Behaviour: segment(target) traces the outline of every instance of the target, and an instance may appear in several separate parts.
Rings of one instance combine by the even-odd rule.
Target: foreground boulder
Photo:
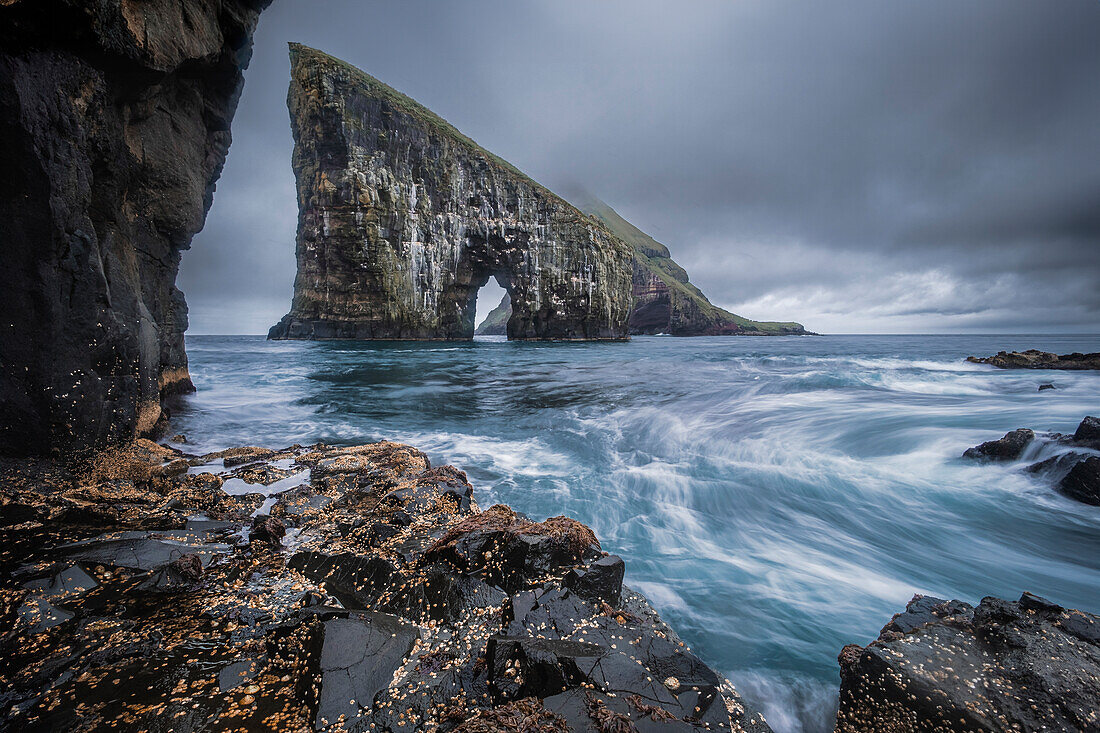
[[[482,512],[465,474],[450,466],[434,467],[417,449],[386,442],[350,447],[298,446],[276,451],[253,447],[194,456],[146,442],[101,456],[87,470],[67,471],[46,462],[8,462],[0,535],[0,646],[0,730],[133,730],[508,731],[768,731],[763,718],[746,706],[730,683],[687,648],[643,597],[623,586],[624,561],[603,551],[589,527],[563,516],[536,522],[500,504]]]
[[[986,597],[976,608],[962,602],[917,596],[882,631],[878,639],[866,647],[848,645],[840,654],[842,684],[836,730],[840,733],[865,733],[869,731],[1100,731],[1100,617],[1064,608],[1026,592],[1017,603]]]
[[[1087,504],[1100,506],[1100,457],[1092,456],[1083,460],[1078,461],[1058,485],[1058,490],[1063,494],[1068,497]]]
[[[1062,355],[1032,349],[1021,352],[1008,352],[1002,351],[993,356],[983,358],[972,356],[967,357],[966,361],[973,363],[986,364],[1005,369],[1047,369],[1070,370],[1095,370],[1100,369],[1100,353],[1074,353]]]
[[[7,273],[0,310],[0,450],[16,454],[83,451],[151,432],[163,424],[162,398],[192,389],[183,345],[188,311],[175,281],[181,254],[203,223],[230,144],[230,128],[251,51],[251,36],[266,0],[102,0],[6,0],[0,4],[0,230]]]

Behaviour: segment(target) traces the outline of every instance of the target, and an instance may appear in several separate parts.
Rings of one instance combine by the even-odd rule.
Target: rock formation
[[[486,318],[476,329],[475,333],[481,335],[507,335],[507,324],[511,314],[511,309],[510,298],[506,292],[502,298],[500,303],[488,314]]]
[[[623,585],[624,561],[603,551],[589,527],[562,516],[535,523],[501,504],[481,511],[465,474],[450,466],[433,467],[417,449],[389,442],[338,448],[320,445],[274,451],[249,446],[195,457],[145,441],[100,456],[86,473],[69,473],[51,462],[7,462],[0,517],[5,540],[0,549],[0,671],[6,684],[0,697],[0,730],[135,730],[516,731],[769,731],[761,716],[747,708],[730,683],[691,652],[643,597]]]
[[[967,357],[966,361],[973,363],[987,364],[1005,369],[1044,369],[1067,370],[1100,370],[1100,353],[1074,353],[1062,355],[1032,349],[1021,352],[1008,352],[1002,351],[993,356],[981,358],[973,356]]]
[[[713,305],[701,291],[689,281],[688,273],[672,259],[669,249],[624,219],[609,205],[589,194],[580,193],[572,199],[580,209],[603,224],[631,247],[633,252],[632,307],[629,324],[631,334],[668,334],[678,336],[728,335],[786,335],[807,333],[802,325],[794,322],[758,322],[741,317]]]
[[[292,310],[268,335],[278,339],[470,339],[474,332],[476,291],[494,276],[509,293],[513,308],[506,330],[510,339],[626,339],[630,302],[630,248],[602,227],[504,161],[488,153],[430,111],[359,70],[318,51],[292,43],[292,77],[288,99],[295,145],[293,160],[299,197],[298,266]]]
[[[5,259],[5,289],[0,304],[0,451],[11,453],[82,450],[148,433],[162,420],[162,397],[192,389],[182,339],[187,324],[185,300],[174,284],[181,252],[202,227],[230,141],[229,129],[251,48],[251,35],[266,0],[97,0],[7,0],[0,4],[0,233]]]
[[[1064,608],[1026,592],[1017,603],[986,597],[976,608],[962,602],[917,596],[882,631],[878,639],[866,647],[848,645],[840,654],[842,683],[836,733],[900,732],[1083,731],[1100,730],[1100,617]]]
[[[589,194],[580,191],[570,197],[580,210],[599,221],[633,249],[632,308],[628,324],[631,335],[648,335],[665,334],[681,336],[728,335],[807,335],[803,325],[793,322],[759,322],[743,318],[711,304],[704,294],[690,282],[687,272],[673,260],[667,247],[652,238],[624,219],[610,206]],[[507,303],[503,301],[477,330],[479,334],[490,335],[503,332],[497,324],[502,320],[506,321],[510,313]]]
[[[1086,415],[1073,435],[1050,432],[1038,433],[1028,428],[1019,428],[1008,433],[999,439],[982,443],[965,451],[962,458],[983,462],[997,461],[1004,462],[1018,461],[1027,454],[1033,462],[1024,469],[1029,473],[1041,476],[1065,496],[1080,502],[1100,506],[1100,418]]]

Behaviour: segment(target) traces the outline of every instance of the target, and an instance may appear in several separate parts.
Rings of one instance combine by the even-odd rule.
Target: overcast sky
[[[191,333],[263,333],[290,308],[296,215],[286,94],[289,72],[286,42],[300,41],[349,61],[435,110],[472,138],[555,190],[584,186],[667,246],[711,301],[752,319],[798,320],[818,332],[1098,332],[1100,320],[1100,3],[1096,0],[863,0],[565,1],[277,0],[261,19],[252,63],[233,129],[234,141],[206,227],[184,256],[180,284],[191,308]]]

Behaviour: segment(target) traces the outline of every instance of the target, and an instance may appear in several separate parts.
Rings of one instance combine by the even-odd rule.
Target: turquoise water
[[[173,430],[187,434],[195,451],[242,444],[347,443],[389,438],[419,446],[437,463],[451,463],[467,471],[483,508],[502,501],[536,518],[567,513],[593,526],[606,548],[628,559],[628,583],[646,593],[692,647],[764,711],[777,731],[830,731],[839,677],[835,657],[846,642],[867,643],[915,592],[976,601],[987,594],[1015,598],[1026,589],[1073,607],[1100,612],[1100,510],[1066,500],[1016,466],[976,466],[956,459],[965,448],[1020,426],[1071,433],[1085,414],[1100,414],[1100,373],[1002,371],[963,362],[965,355],[1034,347],[1052,351],[1100,351],[1100,337],[1040,336],[881,336],[683,339],[648,337],[621,344],[518,344],[494,338],[467,344],[266,342],[262,337],[188,337],[191,372],[199,390],[174,411]],[[1036,391],[1046,381],[1057,389]]]

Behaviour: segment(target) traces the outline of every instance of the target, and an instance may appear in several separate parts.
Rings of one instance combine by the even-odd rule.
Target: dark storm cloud
[[[182,284],[191,305],[194,331],[263,331],[289,308],[296,215],[285,99],[288,70],[285,42],[296,39],[346,59],[428,105],[482,144],[559,191],[583,185],[666,244],[713,301],[753,318],[799,319],[819,331],[1097,330],[1100,296],[1100,4],[1092,0],[959,0],[806,2],[767,0],[668,2],[391,2],[278,0],[261,22],[255,56],[234,129],[235,140],[207,227],[184,260]]]

